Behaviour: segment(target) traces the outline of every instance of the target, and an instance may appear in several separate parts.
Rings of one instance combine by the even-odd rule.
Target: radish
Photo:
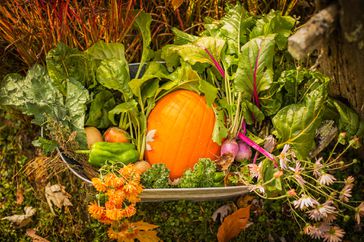
[[[250,159],[252,155],[252,151],[250,147],[245,143],[241,141],[238,141],[238,146],[239,148],[237,154],[235,158],[236,161],[242,162]]]
[[[220,152],[221,156],[229,154],[230,155],[231,155],[234,159],[237,154],[239,149],[238,143],[234,140],[232,140],[228,139],[224,141],[221,147],[221,151]]]

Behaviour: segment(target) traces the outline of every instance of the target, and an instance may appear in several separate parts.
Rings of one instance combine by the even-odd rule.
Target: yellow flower
[[[88,211],[93,218],[98,219],[102,218],[102,216],[103,216],[105,212],[104,207],[99,206],[96,202],[93,203],[88,206]]]
[[[100,192],[105,192],[107,188],[106,189],[106,185],[100,180],[102,179],[96,178],[92,178],[92,183],[96,190]]]

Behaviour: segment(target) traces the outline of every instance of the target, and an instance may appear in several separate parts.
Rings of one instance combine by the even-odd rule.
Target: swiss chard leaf
[[[138,104],[134,99],[133,99],[128,102],[125,102],[120,104],[116,106],[111,110],[109,111],[108,116],[110,121],[115,125],[117,125],[117,123],[115,117],[116,115],[126,113],[132,111],[136,109]]]
[[[240,52],[241,46],[248,42],[250,29],[254,26],[255,20],[239,3],[234,6],[229,8],[224,16],[219,23],[220,26],[217,37],[224,38],[227,42],[227,53],[236,55]]]
[[[107,88],[116,90],[121,92],[124,96],[124,100],[129,100],[132,96],[131,90],[128,85],[130,78],[129,73],[129,69],[127,63],[120,59],[108,59],[102,61],[96,71],[96,77],[98,82],[102,85]]]
[[[91,103],[90,109],[88,113],[88,118],[86,122],[87,127],[88,126],[93,126],[99,128],[106,128],[110,126],[111,122],[108,117],[108,113],[115,105],[115,100],[113,95],[110,91],[106,90],[101,90],[101,91],[97,93]]]
[[[250,34],[250,39],[255,38],[261,36],[265,36],[271,34],[275,34],[275,41],[279,49],[284,49],[287,44],[287,40],[295,23],[295,19],[289,16],[283,16],[278,12],[272,10],[269,14],[258,20],[257,19],[256,25],[253,29]]]
[[[47,53],[46,60],[48,74],[55,83],[59,90],[64,94],[66,93],[65,86],[66,88],[65,82],[69,79],[73,79],[80,82],[85,85],[88,78],[88,72],[87,63],[84,55],[79,49],[71,48],[66,45],[62,43],[59,43],[56,48],[52,49]]]
[[[322,84],[317,88],[306,95],[303,103],[293,104],[287,106],[282,109],[273,117],[272,121],[275,129],[276,129],[281,145],[288,144],[294,149],[298,158],[306,158],[311,150],[315,147],[315,135],[316,129],[320,126],[327,97],[327,85]]]
[[[211,65],[215,65],[213,61],[209,55],[208,52],[212,54],[215,59],[219,60],[223,49],[225,45],[225,41],[221,39],[217,38],[209,37],[200,37],[194,42],[190,44],[178,45],[171,45],[165,46],[162,50],[162,58],[165,58],[167,65],[174,66],[179,62],[173,55],[177,55],[176,54],[182,58],[182,60],[194,66],[197,63],[207,63]]]
[[[225,126],[225,118],[224,111],[218,108],[214,107],[213,109],[215,114],[215,123],[212,136],[212,140],[216,143],[220,145],[221,145],[223,139],[227,137],[228,133],[228,129]]]
[[[156,62],[150,62],[142,77],[134,79],[131,80],[128,84],[133,94],[138,97],[141,95],[141,90],[143,85],[152,80],[156,79],[160,80],[163,79],[168,79],[169,74],[164,65],[160,63]]]
[[[259,103],[259,93],[268,89],[269,89],[273,81],[273,65],[272,65],[274,53],[274,38],[271,36],[265,36],[267,37],[255,38],[251,40],[242,47],[241,53],[239,59],[239,64],[238,68],[236,72],[236,77],[234,83],[235,90],[241,92],[249,99],[254,96],[257,106]]]
[[[96,63],[98,67],[99,62],[104,61],[102,60],[116,59],[121,60],[126,63],[127,62],[125,58],[125,49],[123,44],[119,43],[106,43],[103,41],[99,41],[85,51],[86,55],[87,54],[88,58],[96,62]]]
[[[209,106],[212,106],[217,96],[218,90],[215,86],[208,82],[202,79],[201,79],[199,83],[199,90],[203,93],[205,94],[206,101]]]
[[[173,27],[172,30],[172,31],[174,35],[174,44],[179,45],[181,45],[191,43],[197,40],[198,37],[193,35],[188,34],[185,32]]]
[[[364,121],[360,121],[359,115],[352,109],[343,103],[338,100],[332,99],[329,100],[330,105],[334,106],[339,115],[338,122],[339,129],[342,131],[346,131],[350,136],[359,135],[364,135],[359,133],[358,133],[360,125],[364,125],[360,123]]]
[[[138,72],[136,76],[138,79],[141,68],[149,59],[153,57],[153,52],[150,48],[151,38],[151,34],[150,27],[152,19],[149,13],[142,12],[141,11],[135,20],[134,24],[139,30],[142,36],[143,41],[143,45],[142,56],[140,62],[140,66]]]

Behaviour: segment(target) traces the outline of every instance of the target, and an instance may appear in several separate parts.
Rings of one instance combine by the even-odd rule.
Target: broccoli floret
[[[184,188],[210,187],[216,186],[215,185],[215,180],[216,166],[214,162],[209,159],[205,158],[202,158],[195,164],[193,170],[189,169],[184,174],[181,178],[179,183],[179,187]]]
[[[165,164],[153,164],[152,167],[142,174],[141,178],[141,182],[145,189],[146,188],[168,188],[169,186],[169,176],[170,172],[168,168],[167,168]]]

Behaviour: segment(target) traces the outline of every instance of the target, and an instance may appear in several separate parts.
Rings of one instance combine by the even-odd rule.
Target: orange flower
[[[98,178],[92,178],[92,183],[96,190],[100,192],[105,192],[106,190],[107,189],[105,184]]]
[[[124,216],[123,210],[117,209],[106,209],[106,217],[110,219],[110,220],[117,221],[118,221],[125,217]]]
[[[135,204],[132,204],[128,206],[123,210],[123,215],[126,217],[130,217],[136,214],[136,211]]]
[[[113,222],[113,221],[106,217],[105,213],[103,216],[102,214],[102,216],[99,220],[101,223],[106,224],[112,224]]]
[[[109,189],[106,194],[107,194],[108,198],[108,200],[112,202],[117,205],[122,204],[125,198],[125,193],[121,190]]]
[[[136,203],[141,201],[141,198],[137,195],[129,195],[128,198],[127,198],[130,203]]]
[[[99,206],[96,202],[93,203],[88,206],[88,211],[92,217],[96,219],[100,219],[105,213],[104,207]]]
[[[105,203],[105,208],[108,209],[112,209],[116,208],[116,203],[115,205],[114,201],[110,201],[110,200],[106,202]]]
[[[111,173],[109,173],[105,175],[104,180],[106,186],[109,187],[113,187],[114,183],[114,179],[116,178],[115,174]]]

